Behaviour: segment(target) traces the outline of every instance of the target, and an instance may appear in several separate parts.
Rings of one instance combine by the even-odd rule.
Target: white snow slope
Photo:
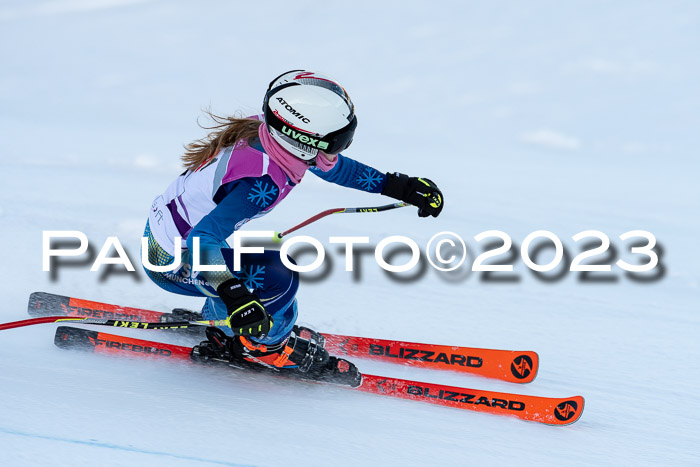
[[[91,274],[89,262],[57,269],[55,281],[41,267],[42,230],[82,230],[97,252],[108,236],[118,236],[136,263],[148,206],[178,173],[182,145],[205,134],[195,123],[203,107],[219,113],[257,113],[269,79],[291,68],[316,68],[340,79],[355,101],[360,125],[348,155],[380,169],[430,177],[445,191],[446,207],[439,219],[419,219],[409,208],[375,215],[335,215],[301,231],[325,241],[333,267],[322,281],[305,280],[299,292],[300,321],[324,331],[478,347],[537,350],[542,360],[538,379],[526,386],[449,373],[436,373],[357,361],[363,371],[477,388],[561,397],[583,394],[587,403],[581,420],[569,427],[551,427],[507,418],[262,377],[62,351],[52,346],[54,324],[0,332],[0,465],[541,465],[700,464],[700,357],[698,305],[698,189],[700,8],[696,2],[319,2],[270,2],[89,0],[7,1],[0,3],[0,243],[3,247],[2,322],[25,318],[27,295],[38,290],[165,311],[177,306],[200,307],[202,300],[167,294],[142,274]],[[539,280],[515,257],[515,282],[487,282],[468,268],[481,247],[472,237],[491,228],[507,232],[518,247],[529,232],[546,228],[562,238],[572,256],[582,250],[570,237],[590,228],[606,233],[627,261],[639,262],[618,235],[637,228],[653,232],[663,249],[661,278],[646,282],[634,281],[614,265],[608,282],[581,282],[579,273],[565,272],[555,281]],[[330,235],[369,235],[374,243],[388,235],[408,235],[422,245],[440,230],[457,232],[469,243],[470,258],[458,274],[441,274],[430,268],[420,280],[398,283],[378,268],[370,254],[362,256],[359,278],[343,270],[343,255],[326,241]],[[245,228],[281,230],[329,207],[380,204],[386,200],[329,184],[310,175],[276,211]],[[172,334],[141,332],[142,337],[178,343]],[[553,252],[547,249],[536,261],[547,263]]]

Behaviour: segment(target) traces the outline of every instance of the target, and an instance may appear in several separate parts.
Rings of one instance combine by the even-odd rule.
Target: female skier
[[[247,222],[270,212],[300,183],[308,170],[324,180],[347,187],[388,196],[417,206],[419,217],[439,216],[444,204],[442,193],[432,181],[396,173],[383,173],[339,153],[350,146],[357,124],[353,103],[344,88],[327,75],[295,69],[281,75],[271,82],[264,97],[262,115],[245,118],[214,118],[218,124],[208,136],[189,145],[183,159],[186,170],[152,204],[144,236],[148,238],[148,258],[152,265],[168,265],[174,261],[175,242],[179,236],[183,253],[181,267],[171,272],[145,271],[155,283],[167,291],[185,295],[207,297],[201,313],[204,320],[226,320],[226,328],[207,328],[208,340],[198,346],[199,356],[224,358],[294,373],[303,377],[316,377],[323,374],[350,373],[349,378],[357,377],[356,367],[349,371],[345,361],[329,357],[316,333],[307,329],[302,339],[298,328],[293,332],[297,314],[298,273],[289,270],[282,264],[277,251],[241,255],[242,270],[234,272],[232,251],[225,239]],[[199,241],[200,264],[225,266],[225,271],[191,271],[195,238]]]

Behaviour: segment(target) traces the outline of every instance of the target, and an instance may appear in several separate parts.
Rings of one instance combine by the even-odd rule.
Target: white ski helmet
[[[336,154],[345,149],[351,144],[357,124],[353,103],[344,88],[333,79],[323,74],[301,70],[293,70],[280,75],[271,82],[264,99],[263,112],[266,126],[272,137],[286,150],[295,156],[312,164],[320,150],[327,154]]]

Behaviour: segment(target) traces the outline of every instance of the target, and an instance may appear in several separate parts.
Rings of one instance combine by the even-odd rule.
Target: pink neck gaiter
[[[264,122],[259,126],[259,137],[264,150],[275,163],[280,167],[293,183],[298,184],[302,179],[306,171],[310,166],[304,161],[294,156],[288,152],[272,138]],[[328,161],[324,155],[319,153],[316,159],[316,166],[325,173],[333,168],[337,162],[337,155],[333,156],[333,161]]]

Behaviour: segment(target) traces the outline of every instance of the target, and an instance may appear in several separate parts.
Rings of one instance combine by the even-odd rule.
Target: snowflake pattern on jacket
[[[365,167],[365,169],[361,175],[355,180],[364,190],[368,191],[372,191],[379,182],[383,180],[383,179],[377,171],[370,167]]]
[[[277,187],[272,184],[269,184],[261,180],[257,180],[251,190],[248,194],[247,199],[255,204],[264,208],[270,205],[277,195]]]
[[[241,279],[245,282],[245,286],[249,289],[257,289],[262,288],[264,280],[265,270],[265,265],[244,265],[241,270],[239,274]]]
[[[336,166],[327,172],[323,172],[316,167],[312,167],[309,171],[320,178],[326,181],[346,187],[372,193],[381,193],[385,187],[386,181],[386,175],[369,166],[345,156],[339,154]]]

